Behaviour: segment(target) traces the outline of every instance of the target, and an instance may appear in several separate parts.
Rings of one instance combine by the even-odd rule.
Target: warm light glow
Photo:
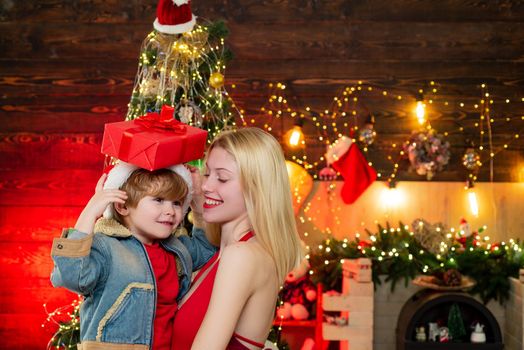
[[[312,189],[313,185],[313,178],[303,167],[296,163],[290,161],[286,161],[286,165],[289,178],[290,186],[291,191],[293,200],[293,207],[296,215],[298,213],[300,208],[306,199]]]
[[[393,208],[397,207],[404,202],[404,194],[398,188],[392,187],[394,188],[385,188],[382,192],[381,196],[381,200],[387,208]]]
[[[291,135],[289,139],[289,144],[293,146],[297,146],[301,137],[300,131],[294,130]]]
[[[286,140],[288,144],[292,147],[296,147],[302,144],[303,144],[304,137],[301,126],[295,125],[291,130],[286,133]]]
[[[415,109],[415,113],[417,117],[419,124],[423,125],[425,122],[425,110],[426,106],[424,102],[422,101],[417,101],[417,103]]]
[[[468,199],[471,213],[476,217],[478,217],[479,213],[478,201],[477,200],[476,194],[473,188],[469,188],[471,189],[468,189]]]

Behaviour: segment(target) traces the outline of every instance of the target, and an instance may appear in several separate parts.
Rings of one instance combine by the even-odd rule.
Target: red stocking
[[[332,164],[333,168],[339,172],[344,179],[344,183],[341,192],[341,196],[345,204],[353,204],[359,197],[376,179],[377,175],[374,169],[370,166],[356,144],[352,144],[347,152],[338,160]]]

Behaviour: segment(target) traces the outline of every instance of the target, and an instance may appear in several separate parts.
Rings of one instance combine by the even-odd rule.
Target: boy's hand
[[[112,189],[108,189],[104,190],[103,187],[105,181],[107,177],[107,174],[103,174],[98,181],[95,189],[95,193],[84,208],[77,221],[75,227],[76,230],[89,234],[92,233],[96,220],[101,216],[109,204],[114,203],[119,203],[124,204],[127,199],[127,195],[124,191]]]

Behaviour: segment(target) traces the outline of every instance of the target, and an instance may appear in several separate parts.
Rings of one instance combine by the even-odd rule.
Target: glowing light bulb
[[[289,146],[294,147],[302,146],[304,143],[304,136],[301,125],[296,125],[286,133],[285,138],[285,139]]]
[[[404,196],[402,192],[398,190],[395,186],[390,183],[389,187],[384,189],[381,196],[381,199],[384,204],[387,208],[393,208],[397,207],[401,204],[402,204],[404,200]]]
[[[417,117],[419,124],[422,125],[425,123],[425,110],[426,106],[424,102],[422,101],[417,101],[417,103],[415,109],[415,113]]]
[[[476,217],[478,217],[479,213],[478,203],[476,195],[476,194],[473,190],[469,192],[468,193],[468,199],[470,206],[471,213]]]
[[[478,217],[479,215],[479,209],[477,197],[474,189],[474,185],[472,180],[468,180],[467,182],[467,186],[466,187],[468,200],[471,213],[473,216]]]
[[[298,145],[300,140],[302,137],[302,132],[300,127],[294,127],[289,138],[289,144],[293,146],[297,146]]]

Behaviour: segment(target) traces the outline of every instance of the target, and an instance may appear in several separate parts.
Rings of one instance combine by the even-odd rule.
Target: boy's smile
[[[160,221],[160,223],[171,227],[172,225],[173,227],[173,222],[171,221]]]
[[[134,236],[145,244],[151,244],[158,240],[162,240],[168,238],[180,223],[182,219],[182,204],[178,201],[173,201],[158,197],[146,196],[140,200],[135,208],[128,208],[128,213],[124,217],[126,225]]]

